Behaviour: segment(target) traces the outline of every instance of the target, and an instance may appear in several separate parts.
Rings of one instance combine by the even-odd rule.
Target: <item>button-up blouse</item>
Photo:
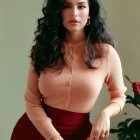
[[[120,112],[121,112],[126,100],[125,92],[127,88],[124,84],[122,70],[121,62],[119,56],[117,52],[111,45],[107,44],[101,44],[105,47],[103,47],[104,54],[101,58],[97,58],[93,61],[92,65],[98,67],[98,69],[92,69],[88,68],[83,60],[84,52],[84,46],[87,40],[81,42],[76,44],[70,44],[66,42],[63,42],[62,49],[64,53],[64,57],[68,65],[63,69],[61,73],[55,72],[50,68],[45,68],[45,70],[41,72],[40,77],[35,73],[32,61],[30,61],[28,73],[27,84],[26,88],[25,95],[26,112],[29,118],[37,129],[44,137],[45,139],[49,140],[54,136],[60,134],[53,126],[51,118],[48,117],[45,112],[41,105],[41,96],[43,99],[44,103],[50,106],[64,110],[76,112],[87,113],[92,111],[102,88],[105,83],[108,87],[108,90],[110,94],[110,103],[116,103],[120,108]]]

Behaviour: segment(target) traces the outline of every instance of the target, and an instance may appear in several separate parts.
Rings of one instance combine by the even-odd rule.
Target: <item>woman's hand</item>
[[[56,135],[56,136],[50,139],[51,140],[64,140],[60,135]]]
[[[97,118],[92,126],[91,134],[90,135],[88,139],[86,140],[101,140],[105,139],[109,136],[110,124],[110,117],[108,113],[107,114],[104,110],[102,111],[101,111],[97,117]]]

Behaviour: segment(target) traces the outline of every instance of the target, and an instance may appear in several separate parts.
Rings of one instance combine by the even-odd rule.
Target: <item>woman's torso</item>
[[[89,69],[86,65],[83,58],[84,58],[84,49],[85,41],[83,41],[77,44],[71,45],[65,42],[63,44],[62,51],[63,51],[65,55],[65,59],[68,65],[68,66],[63,69],[61,73],[57,72],[53,72],[53,70],[48,68],[45,69],[41,74],[39,78],[39,84],[38,82],[39,89],[42,95],[44,103],[54,107],[75,112],[90,112],[94,106],[94,105],[103,86],[107,72],[106,69],[106,57],[104,56],[100,58],[98,58],[93,62],[93,66],[96,66],[100,68],[96,69]]]

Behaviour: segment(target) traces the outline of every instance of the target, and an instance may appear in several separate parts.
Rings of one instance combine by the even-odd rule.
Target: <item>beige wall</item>
[[[34,31],[36,27],[36,19],[42,15],[41,10],[43,0],[39,1],[29,0],[1,0],[0,13],[0,78],[0,140],[6,140],[10,139],[11,132],[16,122],[25,111],[24,102],[24,97],[23,99],[25,89],[27,72],[28,64],[28,59],[29,51],[33,43]],[[139,63],[140,57],[139,53],[140,35],[140,13],[140,1],[136,0],[104,0],[103,4],[107,12],[109,25],[117,42],[117,50],[120,56],[122,62],[123,70],[124,74],[128,74],[133,81],[140,81],[139,70],[140,72],[140,67]],[[130,105],[126,105],[122,113],[112,118],[111,119],[111,128],[116,126],[119,121],[123,121],[127,117],[138,117],[138,111],[134,107]],[[109,101],[109,94],[105,85],[99,97],[95,107],[91,114],[91,121],[93,122],[96,117],[98,113]],[[127,94],[132,94],[131,85],[124,79],[125,83],[128,88]],[[116,135],[110,134],[109,140],[117,140]],[[127,111],[128,115],[126,117],[122,114]]]

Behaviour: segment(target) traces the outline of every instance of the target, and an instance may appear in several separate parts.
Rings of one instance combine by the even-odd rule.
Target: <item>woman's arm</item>
[[[107,59],[107,75],[105,81],[108,87],[108,90],[110,94],[110,102],[107,107],[104,108],[104,110],[105,112],[110,114],[110,116],[113,116],[121,112],[125,104],[126,100],[126,95],[124,93],[126,92],[127,88],[124,84],[123,77],[122,67],[121,63],[120,58],[117,52],[113,47],[109,45]]]
[[[34,70],[33,64],[32,60],[29,65],[28,74],[26,89],[24,97],[25,97],[25,101],[26,111],[27,115],[33,124],[36,128],[42,135],[46,140],[49,140],[56,136],[60,136],[58,137],[62,140],[60,135],[58,131],[53,126],[51,118],[48,117],[45,112],[43,108],[42,109],[41,100],[41,95],[38,86],[38,77]]]
[[[107,57],[106,62],[107,75],[106,76],[105,81],[108,87],[108,90],[110,94],[110,103],[102,110],[101,110],[96,119],[92,127],[91,133],[88,140],[103,140],[103,139],[108,137],[109,136],[110,126],[110,117],[116,115],[121,112],[124,106],[126,99],[126,97],[124,93],[127,89],[124,85],[123,78],[121,63],[120,59],[116,51],[112,46],[108,45]]]
[[[118,104],[114,103],[111,103],[107,105],[101,112],[108,115],[110,117],[117,115],[120,111],[120,106],[119,108]]]

